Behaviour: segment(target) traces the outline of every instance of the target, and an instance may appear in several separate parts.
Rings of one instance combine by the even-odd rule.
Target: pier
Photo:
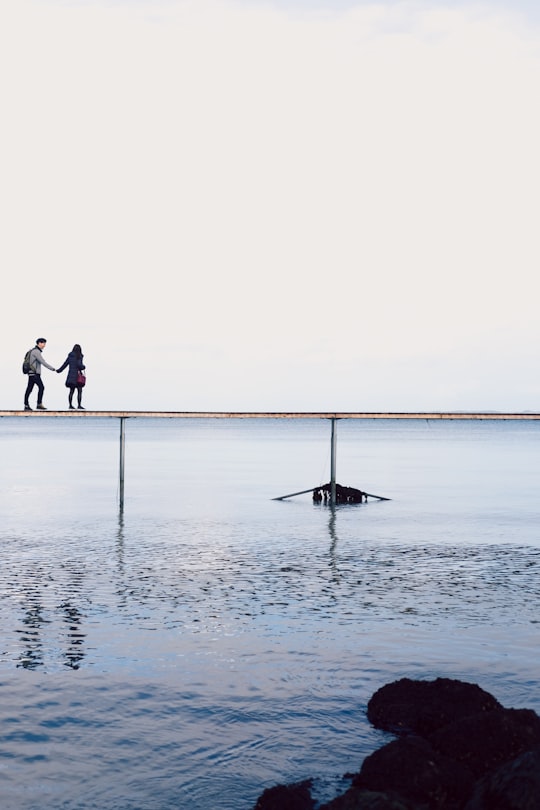
[[[336,421],[349,419],[372,420],[376,419],[395,420],[422,420],[426,421],[447,420],[495,420],[518,421],[540,421],[540,412],[501,412],[497,411],[471,412],[298,412],[263,412],[161,411],[77,410],[0,410],[0,417],[18,417],[36,419],[59,418],[110,418],[119,420],[120,430],[119,473],[119,508],[123,513],[124,505],[125,463],[125,420],[130,419],[164,418],[169,419],[325,419],[331,421],[331,463],[330,502],[333,507],[336,503],[336,466],[337,440]],[[282,496],[274,500],[281,500],[314,490],[308,489],[301,492]],[[375,495],[369,496],[383,500],[387,499]]]
[[[201,419],[205,418],[228,419],[257,418],[296,419],[392,419],[447,420],[540,420],[540,412],[501,412],[497,411],[473,412],[458,411],[454,412],[264,412],[258,412],[168,411],[68,410],[25,411],[21,410],[0,410],[0,417],[23,417],[27,418],[40,417],[66,417],[73,418],[96,417],[123,418],[190,418]]]

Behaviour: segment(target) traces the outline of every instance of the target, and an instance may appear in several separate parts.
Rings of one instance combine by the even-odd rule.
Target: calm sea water
[[[177,810],[181,808],[249,810],[265,786],[317,776],[318,797],[330,798],[345,770],[357,769],[365,756],[386,739],[365,720],[366,701],[380,685],[400,677],[457,677],[477,682],[508,706],[539,708],[540,598],[540,426],[535,423],[339,421],[337,480],[392,500],[331,509],[304,496],[277,502],[274,497],[321,484],[329,479],[330,425],[326,420],[129,420],[126,426],[126,490],[123,516],[118,509],[119,421],[36,417],[0,420],[2,460],[0,472],[0,792],[3,810]]]

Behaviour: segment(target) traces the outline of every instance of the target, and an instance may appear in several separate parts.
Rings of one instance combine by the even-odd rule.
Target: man
[[[30,364],[30,372],[28,376],[28,383],[24,399],[24,411],[32,410],[29,404],[29,397],[35,385],[38,387],[37,405],[37,409],[42,410],[46,410],[42,403],[44,389],[44,385],[41,379],[41,366],[43,365],[53,372],[57,371],[43,359],[42,352],[46,344],[46,339],[42,338],[37,338],[36,345],[31,351],[29,360]]]

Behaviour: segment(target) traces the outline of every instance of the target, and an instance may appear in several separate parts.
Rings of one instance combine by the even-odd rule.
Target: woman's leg
[[[69,390],[68,400],[69,402],[69,408],[73,408],[74,407],[72,403],[74,391],[75,390],[74,387],[70,387]]]
[[[82,386],[77,386],[77,390],[78,406],[80,409],[82,406]]]

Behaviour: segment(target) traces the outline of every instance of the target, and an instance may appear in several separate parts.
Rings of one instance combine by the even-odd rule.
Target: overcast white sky
[[[0,7],[0,88],[1,110],[0,255],[3,283],[0,409],[21,407],[25,382],[20,370],[24,353],[40,335],[48,339],[45,359],[58,366],[76,341],[82,345],[89,372],[84,404],[91,409],[241,410],[323,410],[540,409],[539,347],[540,23],[537,8],[528,2],[388,2],[285,0],[2,0]],[[64,378],[43,370],[48,408],[67,405]]]

